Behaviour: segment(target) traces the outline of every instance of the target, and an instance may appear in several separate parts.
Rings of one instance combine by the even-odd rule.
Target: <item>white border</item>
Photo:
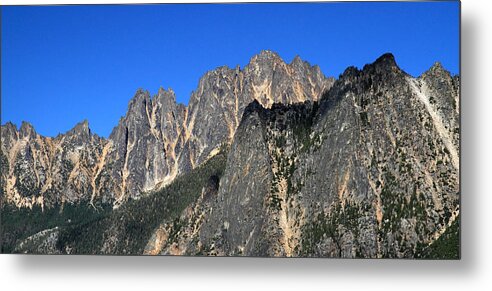
[[[0,255],[0,290],[165,290],[174,288],[180,290],[307,290],[311,289],[358,290],[485,290],[492,287],[492,220],[492,186],[490,182],[492,143],[491,131],[492,95],[490,91],[492,30],[489,1],[473,0],[462,0],[462,7],[462,154],[462,257],[462,261],[344,260],[310,259],[295,260],[289,259],[256,259],[252,258],[126,257],[54,256],[28,256]],[[91,3],[161,3],[166,1],[107,0],[103,1],[25,1],[3,0],[1,4],[66,4]],[[204,2],[206,1],[178,1],[180,2]],[[213,2],[232,2],[217,0]]]

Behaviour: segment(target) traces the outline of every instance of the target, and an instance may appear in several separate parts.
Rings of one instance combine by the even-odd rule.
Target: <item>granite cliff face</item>
[[[148,91],[138,90],[129,103],[127,113],[119,122],[107,140],[90,133],[86,122],[67,133],[54,138],[39,136],[27,122],[18,131],[12,123],[2,126],[2,157],[10,170],[2,172],[2,187],[7,202],[22,207],[37,204],[43,206],[47,202],[51,205],[65,201],[74,202],[87,201],[92,205],[99,203],[110,203],[117,207],[131,198],[138,198],[142,193],[157,190],[169,184],[176,176],[190,171],[217,153],[218,148],[224,143],[231,143],[245,107],[253,100],[259,100],[263,106],[268,107],[277,102],[288,104],[317,99],[323,92],[331,87],[335,79],[325,77],[317,66],[312,66],[297,57],[288,65],[275,52],[263,51],[251,59],[245,69],[221,67],[207,73],[200,79],[197,90],[191,94],[189,105],[177,104],[174,91],[160,89],[157,95],[151,97]]]
[[[127,115],[121,119],[118,125],[113,131],[109,138],[113,145],[109,151],[108,161],[103,168],[104,178],[101,182],[105,185],[101,194],[114,199],[116,206],[130,198],[136,198],[143,192],[147,192],[166,185],[176,177],[178,160],[176,154],[182,146],[183,140],[183,124],[186,112],[185,106],[176,103],[174,92],[160,89],[157,95],[151,98],[149,93],[139,89],[129,104]]]
[[[391,54],[386,54],[361,69],[350,67],[336,80],[324,76],[317,66],[312,66],[297,57],[288,65],[271,51],[264,51],[252,58],[244,69],[221,67],[204,74],[187,107],[176,103],[173,91],[161,89],[155,97],[140,89],[129,104],[127,113],[106,140],[91,134],[86,121],[65,134],[52,138],[39,136],[27,122],[18,130],[10,122],[2,127],[2,188],[5,192],[5,202],[20,207],[51,206],[79,203],[92,205],[94,209],[107,204],[117,207],[106,214],[97,213],[97,219],[75,225],[53,224],[22,239],[9,238],[20,252],[112,254],[229,255],[258,256],[372,258],[411,258],[428,257],[432,250],[450,237],[456,240],[459,227],[459,131],[459,77],[452,76],[438,62],[416,79],[402,71]],[[459,244],[453,240],[452,254],[444,258],[459,256]]]

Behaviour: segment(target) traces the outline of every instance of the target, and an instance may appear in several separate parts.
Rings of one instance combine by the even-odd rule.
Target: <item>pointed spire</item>
[[[153,97],[152,103],[154,107],[157,104],[167,104],[167,106],[171,105],[176,103],[176,98],[174,90],[172,88],[168,88],[167,90],[162,87],[160,87],[157,95]]]
[[[430,76],[437,77],[442,77],[451,78],[451,75],[449,71],[447,71],[439,61],[436,61],[429,69],[422,74],[422,77],[425,78],[432,77]]]
[[[31,123],[24,121],[23,120],[19,131],[20,133],[20,137],[32,137],[36,135],[34,128]]]
[[[128,116],[132,113],[140,113],[144,112],[145,108],[150,101],[150,95],[149,91],[139,88],[136,92],[133,98],[129,101],[127,113],[126,115]]]
[[[67,132],[67,136],[88,136],[90,135],[90,131],[88,121],[89,120],[85,119],[84,120],[78,123],[71,129]]]
[[[7,121],[3,126],[2,124],[2,128],[4,128],[9,131],[17,131],[17,126],[13,123],[11,121]]]
[[[296,55],[292,61],[290,65],[292,66],[299,67],[304,65],[304,61],[301,59],[299,55]]]
[[[429,70],[433,72],[440,73],[446,73],[447,71],[439,61],[436,61]]]

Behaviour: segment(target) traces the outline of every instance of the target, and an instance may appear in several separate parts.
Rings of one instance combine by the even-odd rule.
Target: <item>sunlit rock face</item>
[[[107,178],[104,180],[106,192],[101,194],[109,193],[108,198],[114,198],[116,206],[130,198],[136,198],[143,192],[147,192],[167,184],[174,179],[177,173],[177,159],[175,153],[182,143],[181,133],[186,110],[184,106],[176,103],[174,91],[160,89],[157,95],[151,98],[149,92],[140,89],[129,103],[127,115],[121,119],[118,125],[111,134],[109,139],[112,143],[108,161],[103,171]]]

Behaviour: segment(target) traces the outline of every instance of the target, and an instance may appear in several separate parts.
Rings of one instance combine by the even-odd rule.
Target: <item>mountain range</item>
[[[52,138],[39,135],[29,123],[23,122],[19,129],[9,121],[1,127],[2,252],[84,254],[146,254],[299,257],[388,258],[459,258],[460,152],[459,76],[453,76],[438,62],[416,79],[399,68],[392,54],[386,54],[361,69],[349,67],[338,78],[326,77],[318,67],[296,57],[288,65],[273,51],[261,51],[243,68],[220,67],[208,72],[202,77],[187,106],[177,103],[173,90],[160,89],[155,96],[140,88],[128,104],[128,110],[107,139],[91,133],[87,120],[65,133]]]

